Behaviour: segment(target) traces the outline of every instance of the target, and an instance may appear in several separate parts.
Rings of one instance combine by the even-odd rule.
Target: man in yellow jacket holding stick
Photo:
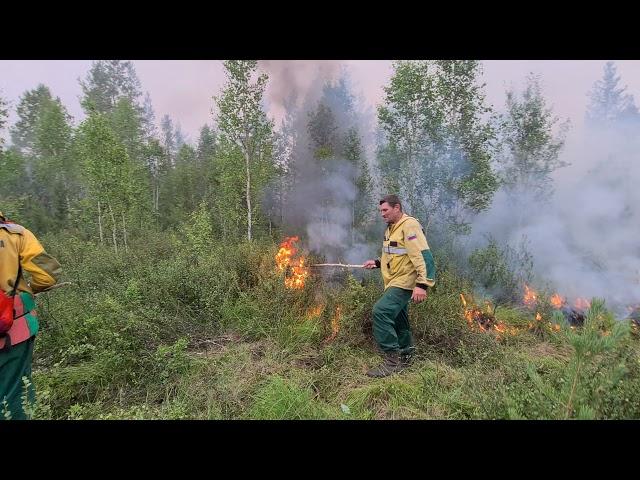
[[[386,195],[379,201],[379,210],[384,220],[388,225],[384,235],[381,258],[377,260],[369,260],[364,263],[364,268],[370,269],[381,268],[385,292],[373,309],[373,331],[375,339],[385,355],[383,363],[378,367],[368,370],[367,375],[373,377],[384,377],[400,371],[410,363],[414,348],[408,315],[408,304],[410,300],[418,304],[426,299],[428,290],[435,285],[435,264],[422,227],[416,219],[403,213],[400,199],[395,195]]]

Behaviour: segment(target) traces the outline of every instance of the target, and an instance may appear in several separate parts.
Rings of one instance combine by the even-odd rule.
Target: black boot
[[[401,363],[400,358],[399,352],[395,351],[390,352],[386,352],[384,360],[382,364],[375,368],[370,369],[367,373],[367,376],[372,377],[378,378],[385,377],[394,373],[397,373],[401,371],[403,367]]]
[[[415,352],[415,347],[411,347],[405,351],[400,352],[400,361],[403,368],[407,368],[408,367],[413,363]]]

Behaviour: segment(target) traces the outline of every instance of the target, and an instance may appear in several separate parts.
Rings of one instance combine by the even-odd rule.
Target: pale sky
[[[199,61],[187,60],[133,60],[144,92],[150,92],[157,120],[167,113],[194,142],[200,129],[205,123],[212,124],[213,95],[218,95],[224,82],[222,62],[214,60]],[[546,98],[561,119],[570,118],[575,130],[581,127],[587,100],[587,94],[595,81],[601,78],[605,61],[530,60],[483,60],[486,98],[497,110],[503,109],[506,87],[513,85],[520,90],[529,71],[541,75]],[[9,122],[14,123],[16,119],[15,108],[21,95],[27,90],[35,88],[39,82],[47,85],[55,96],[59,96],[77,124],[84,116],[79,103],[81,92],[78,79],[86,77],[92,61],[72,60],[0,60],[0,96],[11,102]],[[337,62],[291,61],[291,73],[307,78],[329,64],[346,66],[351,73],[357,96],[361,95],[371,106],[379,105],[383,96],[383,88],[392,74],[391,61],[354,60]],[[623,83],[640,104],[640,61],[615,61]],[[5,130],[1,134],[7,139],[9,133]],[[277,117],[275,109],[271,114]]]

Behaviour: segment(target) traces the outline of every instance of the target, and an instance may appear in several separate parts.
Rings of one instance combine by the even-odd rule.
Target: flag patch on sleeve
[[[413,240],[417,238],[417,235],[414,233],[410,234],[409,233],[409,237],[408,235],[407,240]]]

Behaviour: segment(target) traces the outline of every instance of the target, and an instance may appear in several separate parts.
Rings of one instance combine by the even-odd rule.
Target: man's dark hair
[[[402,211],[402,205],[400,200],[398,196],[394,194],[388,194],[390,195],[386,195],[379,201],[379,205],[381,205],[386,202],[387,203],[392,207],[395,207],[395,205],[399,205],[400,207],[400,211]]]

